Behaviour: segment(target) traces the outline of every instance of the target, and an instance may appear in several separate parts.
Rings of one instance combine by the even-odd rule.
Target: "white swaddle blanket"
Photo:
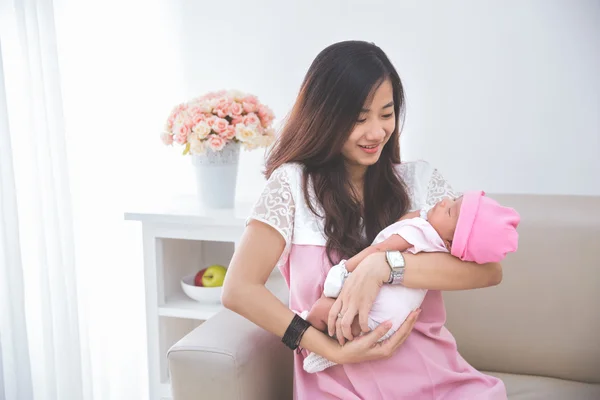
[[[407,288],[401,285],[383,285],[371,309],[368,320],[369,328],[373,329],[387,320],[392,320],[392,329],[380,340],[384,340],[395,333],[411,312],[420,306],[428,290]],[[426,214],[423,210],[420,217],[398,221],[382,230],[374,240],[373,244],[381,243],[392,235],[398,234],[413,246],[406,251],[413,253],[426,252],[448,252],[443,241],[439,235],[426,219]],[[326,278],[324,286],[324,293],[325,297],[337,298],[349,273],[346,269],[344,260],[330,269]],[[310,373],[318,372],[336,364],[314,353],[310,353],[304,360],[304,370]]]

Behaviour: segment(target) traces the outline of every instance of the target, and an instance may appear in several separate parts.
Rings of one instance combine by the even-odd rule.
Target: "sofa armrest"
[[[293,367],[293,352],[283,345],[278,337],[266,331],[232,311],[225,309],[205,322],[171,347],[167,354],[171,380],[172,393],[175,400],[220,399],[227,400],[231,399],[250,400],[286,399],[292,397]],[[269,282],[267,286],[281,300],[287,304],[287,287],[280,277],[276,282]]]

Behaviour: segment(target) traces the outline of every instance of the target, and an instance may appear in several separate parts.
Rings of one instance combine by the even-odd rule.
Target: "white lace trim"
[[[409,197],[411,201],[410,207],[409,211],[413,211],[421,208],[422,207],[420,203],[418,194],[419,190],[415,186],[416,181],[415,177],[417,170],[418,165],[421,162],[406,162],[408,163],[403,163],[396,166],[396,169],[405,184]]]
[[[327,241],[324,235],[324,218],[319,217],[313,213],[306,203],[303,189],[302,188],[302,171],[299,175],[298,196],[298,206],[296,210],[296,225],[294,231],[294,238],[293,242],[298,244],[315,245],[325,246]],[[319,215],[324,215],[324,211],[317,201],[312,182],[309,183],[309,195],[311,203]]]
[[[286,245],[282,254],[277,264],[278,267],[287,260],[293,238],[294,224],[296,209],[294,195],[292,189],[296,183],[294,178],[295,171],[291,170],[290,166],[283,166],[273,172],[266,184],[261,195],[257,201],[247,222],[252,219],[268,224],[277,230],[285,240]]]
[[[438,170],[434,169],[430,177],[427,191],[426,206],[430,208],[443,199],[443,198],[448,197],[454,198],[457,197],[457,193],[455,193],[451,187]]]
[[[422,210],[429,211],[434,205],[445,197],[456,197],[457,195],[439,171],[435,169],[426,161],[420,160],[417,161],[400,164],[397,169],[407,188],[411,201],[410,211]]]
[[[327,243],[324,234],[324,220],[314,215],[305,202],[302,186],[302,177],[303,169],[300,164],[286,164],[275,170],[267,183],[264,190],[256,204],[250,218],[258,220],[268,224],[278,230],[286,241],[286,248],[278,264],[286,260],[292,243],[306,245],[318,245],[323,246]],[[439,172],[424,161],[417,161],[404,163],[397,166],[397,170],[407,187],[411,201],[410,211],[423,209],[427,210],[444,197],[448,196],[455,197],[455,193]],[[310,185],[309,192],[313,204],[317,204],[312,186]],[[316,205],[317,212],[322,213],[321,207]]]

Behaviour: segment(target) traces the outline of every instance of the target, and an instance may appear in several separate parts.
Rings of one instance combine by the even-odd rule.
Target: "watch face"
[[[394,268],[403,267],[404,265],[404,259],[400,253],[395,251],[389,253],[389,257],[392,264]]]

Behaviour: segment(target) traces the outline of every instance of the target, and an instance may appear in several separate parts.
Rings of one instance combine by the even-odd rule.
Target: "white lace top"
[[[324,234],[324,219],[315,216],[305,202],[302,186],[302,177],[303,169],[300,164],[292,163],[283,165],[274,171],[268,181],[249,218],[264,222],[273,227],[282,235],[286,242],[286,247],[279,261],[278,266],[287,259],[292,244],[326,246],[326,238]],[[400,175],[408,187],[411,201],[410,211],[430,208],[444,197],[456,197],[455,193],[439,172],[428,163],[424,161],[401,163],[397,167]],[[322,215],[322,210],[315,200],[314,191],[309,187],[309,193],[316,210]]]

